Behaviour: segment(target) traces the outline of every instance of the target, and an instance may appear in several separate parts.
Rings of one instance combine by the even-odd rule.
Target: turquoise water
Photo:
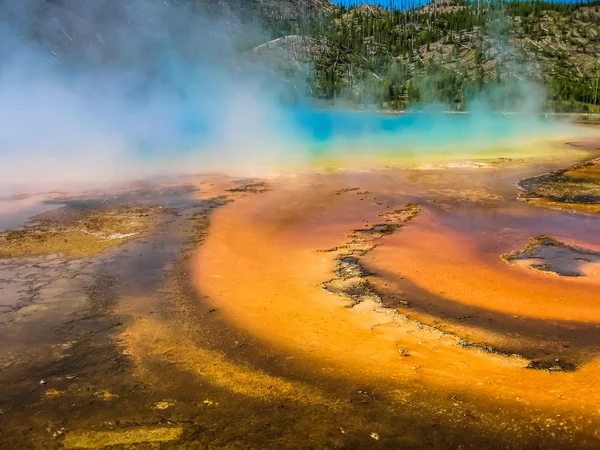
[[[534,125],[536,129],[552,129],[553,125],[537,117],[524,118],[492,113],[453,114],[440,112],[419,112],[397,115],[387,115],[367,112],[363,113],[340,111],[318,111],[307,109],[299,109],[291,112],[291,119],[303,136],[316,142],[327,142],[339,139],[400,139],[409,137],[417,143],[435,146],[465,141],[483,134],[492,141],[532,131],[529,126]]]
[[[474,148],[480,149],[500,145],[510,140],[552,136],[560,134],[568,128],[568,124],[544,118],[540,115],[504,115],[481,110],[467,114],[453,114],[436,111],[427,111],[393,115],[374,112],[355,112],[331,109],[321,110],[308,107],[274,109],[263,114],[255,123],[231,123],[224,127],[217,125],[226,121],[228,112],[215,110],[211,117],[188,115],[181,116],[175,137],[172,133],[161,140],[154,135],[152,141],[139,143],[141,151],[146,155],[159,154],[168,146],[172,147],[176,141],[180,151],[186,153],[213,151],[221,146],[232,145],[228,138],[234,139],[235,145],[254,147],[255,142],[275,147],[282,153],[304,152],[316,156],[339,155],[343,152],[375,151],[388,154],[402,154],[408,152],[445,153]],[[219,118],[219,111],[225,116]]]

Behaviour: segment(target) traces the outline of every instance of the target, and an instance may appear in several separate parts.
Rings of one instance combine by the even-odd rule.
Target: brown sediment
[[[345,193],[355,191],[359,191],[360,188],[356,187],[352,187],[354,188],[345,188],[337,189],[333,192],[337,195],[340,195]]]
[[[594,159],[566,169],[558,170],[519,181],[518,186],[520,190],[519,198],[530,203],[541,206],[587,212],[600,212],[600,159]]]
[[[303,365],[256,343],[249,335],[238,331],[223,319],[221,312],[191,293],[188,274],[190,252],[206,238],[211,210],[227,203],[227,199],[215,197],[186,207],[159,223],[152,233],[99,256],[78,260],[60,258],[5,261],[0,267],[2,279],[13,268],[22,283],[39,283],[44,275],[51,278],[26,313],[22,308],[0,317],[10,323],[10,333],[1,336],[0,360],[6,363],[0,375],[2,385],[11,387],[0,392],[0,447],[66,448],[136,447],[195,448],[199,446],[277,448],[297,448],[299,443],[311,446],[367,446],[375,433],[388,443],[437,442],[460,433],[448,428],[449,422],[423,439],[424,424],[434,423],[425,416],[401,423],[377,422],[388,407],[385,391],[373,391],[369,383],[352,384],[340,383],[338,378],[324,385],[320,376],[310,377],[301,371]],[[408,392],[402,399],[403,404],[420,400]],[[494,442],[492,437],[484,436],[477,442]],[[38,323],[48,324],[45,330],[40,329]],[[60,299],[60,308],[51,308]]]
[[[108,208],[101,210],[81,210],[72,212],[68,219],[40,216],[36,223],[19,230],[11,230],[0,233],[0,258],[20,258],[38,255],[55,254],[61,254],[81,257],[95,254],[114,246],[122,244],[131,238],[145,232],[155,223],[158,215],[167,211],[159,207],[136,206],[138,207],[124,207]]]
[[[417,204],[408,204],[403,209],[390,212],[383,212],[378,215],[386,218],[385,222],[377,223],[373,225],[365,225],[366,228],[354,229],[353,234],[349,236],[351,240],[348,244],[362,244],[366,240],[360,236],[368,235],[372,237],[371,242],[382,237],[393,233],[407,222],[411,220],[419,213],[420,209]]]
[[[44,203],[55,208],[32,217],[28,223],[21,229],[8,230],[0,233],[0,258],[20,258],[54,254],[69,257],[82,257],[94,255],[110,248],[121,245],[133,238],[137,238],[153,229],[163,217],[176,213],[176,208],[194,201],[191,197],[199,188],[189,184],[156,186],[150,182],[139,182],[131,186],[119,188],[109,192],[95,191],[76,196],[55,195]]]
[[[123,316],[135,317],[126,331],[119,335],[119,344],[135,365],[137,374],[153,384],[162,382],[153,372],[152,361],[160,360],[164,364],[171,364],[179,369],[193,374],[206,384],[251,398],[264,399],[290,399],[303,404],[327,403],[320,397],[318,390],[299,382],[290,381],[267,373],[251,366],[234,362],[218,348],[207,348],[204,335],[198,328],[198,323],[191,321],[189,315],[199,320],[197,306],[193,301],[198,299],[190,294],[188,272],[193,250],[204,242],[208,235],[210,219],[214,209],[229,203],[230,199],[218,197],[208,207],[196,213],[189,218],[186,246],[180,254],[169,284],[164,288],[173,302],[167,305],[159,298],[151,298],[149,303],[147,299],[132,298],[122,304],[119,312]],[[174,320],[167,320],[166,315],[174,314],[180,321],[176,324]],[[205,315],[213,314],[217,310],[207,309]],[[142,312],[152,310],[153,314],[146,317]],[[210,399],[206,404],[214,405]]]
[[[421,211],[417,204],[407,204],[404,208],[394,211],[381,213],[378,215],[386,218],[385,222],[376,224],[363,229],[355,229],[349,236],[345,244],[325,251],[334,251],[342,248],[346,250],[334,259],[335,267],[334,272],[336,276],[323,281],[321,285],[326,292],[345,296],[353,301],[347,307],[351,308],[368,299],[377,303],[382,302],[366,278],[368,274],[361,265],[359,257],[365,255],[376,247],[375,242],[382,237],[393,233],[415,217]]]
[[[334,271],[336,277],[330,278],[321,283],[322,288],[328,293],[348,297],[352,302],[345,307],[352,308],[364,301],[368,301],[375,305],[387,308],[382,296],[367,278],[375,275],[366,271],[360,262],[360,258],[376,248],[375,241],[394,232],[416,217],[421,210],[417,204],[407,204],[404,208],[396,211],[379,213],[379,216],[387,217],[386,227],[382,227],[382,224],[377,224],[364,230],[353,230],[354,234],[349,235],[349,241],[341,247],[347,249],[343,254],[338,254],[334,260],[336,267]],[[421,329],[425,328],[442,335],[450,335],[460,338],[458,344],[463,347],[480,349],[486,352],[508,357],[517,356],[516,352],[507,353],[497,349],[485,343],[469,341],[452,332],[444,331],[434,322],[430,325],[411,318],[406,314],[402,314],[403,322],[411,322]],[[577,366],[569,363],[565,364],[557,360],[550,365],[536,361],[530,361],[527,367],[532,368],[559,371],[574,370]],[[400,299],[399,304],[407,308],[411,308],[410,302]],[[358,232],[366,231],[370,238],[359,237]],[[391,310],[391,315],[397,315],[397,310]],[[406,355],[404,348],[401,354]]]
[[[571,203],[553,200],[545,198],[522,198],[523,201],[531,205],[546,208],[560,210],[565,210],[582,213],[592,214],[596,214],[600,212],[600,206],[596,203]]]
[[[143,443],[157,443],[173,441],[179,441],[183,434],[183,428],[180,426],[167,426],[163,427],[157,426],[154,427],[143,426],[139,427],[132,427],[123,430],[101,431],[84,431],[71,433],[67,434],[62,444],[66,449],[92,449],[103,448],[111,446],[131,445]]]
[[[199,214],[223,203],[222,199],[188,202],[179,198],[174,202],[178,209],[170,209],[171,214],[158,214],[155,225],[142,239],[137,236],[106,252],[82,257],[72,257],[61,247],[59,254],[0,260],[0,323],[4,330],[0,337],[0,383],[7,388],[0,391],[0,448],[99,448],[103,446],[169,442],[179,445],[198,427],[189,423],[189,418],[172,420],[170,428],[164,420],[165,414],[154,408],[149,412],[148,403],[162,401],[168,394],[158,391],[150,392],[143,381],[135,377],[131,360],[124,354],[118,338],[128,317],[118,311],[126,295],[134,296],[150,307],[156,306],[148,301],[155,289],[163,283],[164,270],[175,256],[186,234],[182,230],[193,212]],[[102,216],[113,208],[91,206],[75,219]],[[198,235],[196,220],[190,227],[191,238]],[[173,429],[179,430],[174,436]]]
[[[236,183],[240,186],[238,186],[227,189],[227,192],[236,193],[261,193],[270,190],[269,186],[266,182],[262,181],[248,180],[240,180]]]

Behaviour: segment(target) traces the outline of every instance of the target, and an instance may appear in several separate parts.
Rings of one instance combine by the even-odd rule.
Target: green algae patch
[[[156,443],[173,441],[181,439],[183,432],[182,427],[153,427],[144,426],[140,427],[134,427],[123,430],[99,431],[89,431],[73,432],[67,433],[63,442],[64,448],[73,448],[94,449],[119,445],[129,445],[145,443]]]
[[[576,166],[521,180],[517,185],[520,190],[519,199],[541,206],[588,212],[600,212],[600,158],[598,158]]]
[[[501,259],[509,264],[524,267],[538,271],[552,274],[563,277],[584,277],[588,275],[584,267],[592,265],[600,265],[600,252],[567,245],[549,236],[541,236],[531,239],[530,243],[522,250],[516,251],[501,255]]]
[[[46,217],[41,217],[37,223],[19,230],[10,230],[0,233],[0,259],[15,258],[49,254],[61,254],[73,257],[78,257],[96,254],[104,250],[121,244],[145,231],[154,224],[162,208],[154,207],[118,207],[107,209],[78,211],[68,214],[64,217],[59,215]]]

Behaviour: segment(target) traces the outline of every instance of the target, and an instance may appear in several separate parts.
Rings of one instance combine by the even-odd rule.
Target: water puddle
[[[530,244],[521,251],[517,251],[502,255],[502,259],[508,263],[525,267],[530,269],[565,277],[577,277],[596,276],[600,271],[600,252],[596,252],[586,249],[567,245],[549,236],[542,236],[532,239]]]
[[[32,197],[23,197],[25,198],[4,199],[0,199],[0,232],[11,229],[21,229],[35,216],[63,206],[59,203],[50,203],[43,199]]]

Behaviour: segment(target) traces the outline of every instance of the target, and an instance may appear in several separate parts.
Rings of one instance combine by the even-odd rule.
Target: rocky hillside
[[[366,5],[333,13],[327,22],[312,23],[304,28],[306,36],[301,45],[286,47],[285,40],[272,43],[279,53],[285,53],[298,64],[303,61],[313,66],[309,88],[316,97],[344,99],[351,102],[374,101],[387,108],[403,108],[416,103],[439,101],[461,110],[477,93],[488,92],[502,86],[508,88],[502,98],[509,103],[523,94],[519,91],[527,81],[546,88],[546,104],[549,109],[598,112],[600,103],[600,7],[599,2],[569,5],[538,2],[477,3],[460,0],[439,0],[423,7],[411,10],[391,12],[381,8]]]
[[[440,102],[454,109],[463,110],[473,98],[493,96],[492,105],[500,109],[509,109],[538,87],[546,108],[561,111],[600,112],[600,0],[581,4],[511,1],[436,0],[422,7],[392,11],[369,5],[345,9],[325,0],[141,0],[0,0],[0,30],[12,32],[2,39],[13,43],[3,48],[4,52],[18,51],[18,44],[28,42],[59,64],[86,66],[113,64],[142,66],[149,73],[159,73],[164,67],[164,55],[179,52],[185,61],[234,59],[236,69],[241,61],[264,64],[272,74],[285,81],[296,94],[357,104],[374,103],[383,108],[404,109],[413,105]]]
[[[70,0],[0,0],[0,37],[4,40],[13,39],[16,43],[33,44],[60,63],[79,62],[102,64],[132,60],[150,59],[165,49],[205,55],[210,53],[229,57],[231,48],[247,48],[275,37],[298,33],[303,23],[322,21],[324,16],[336,15],[338,8],[327,0],[98,0],[92,1]],[[13,46],[7,50],[18,50]]]
[[[250,0],[251,1],[241,2],[246,4],[256,2],[265,15],[283,20],[288,20],[299,21],[308,17],[315,13],[320,14],[330,14],[335,12],[336,6],[328,0]]]

